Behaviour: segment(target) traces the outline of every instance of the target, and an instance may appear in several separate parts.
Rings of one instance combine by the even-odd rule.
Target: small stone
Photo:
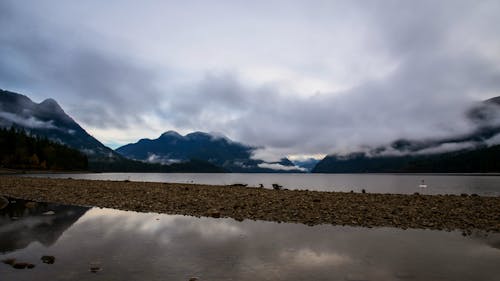
[[[47,215],[47,216],[51,215],[55,215],[55,212],[53,211],[46,211],[48,212],[44,212],[43,215]]]
[[[196,281],[200,280],[196,277],[193,277],[189,278],[189,281]]]
[[[273,189],[276,190],[281,190],[283,186],[275,183],[273,184],[272,185]]]
[[[236,183],[229,186],[236,187],[246,187],[247,185],[248,184]]]
[[[90,272],[95,273],[96,273],[102,270],[101,264],[98,262],[91,262],[89,266],[89,268]]]
[[[0,209],[4,209],[9,204],[9,200],[6,198],[2,196],[0,196]]]
[[[208,211],[208,215],[214,218],[220,218],[221,216],[221,215],[220,211],[219,211],[215,209],[212,209]]]
[[[50,264],[54,264],[55,262],[55,257],[53,256],[42,256],[41,259],[43,263]]]
[[[26,208],[31,209],[32,209],[36,208],[37,204],[36,202],[26,202],[25,205]]]
[[[34,264],[28,263],[27,266],[28,269],[32,269],[36,266]]]
[[[28,265],[29,264],[24,262],[20,262],[18,263],[14,263],[12,266],[13,268],[18,269],[25,269]]]

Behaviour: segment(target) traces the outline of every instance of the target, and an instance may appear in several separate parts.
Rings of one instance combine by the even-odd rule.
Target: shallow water
[[[500,175],[482,175],[466,174],[462,175],[452,174],[239,174],[235,173],[217,174],[189,173],[97,173],[93,174],[53,174],[31,175],[44,177],[86,179],[107,180],[124,180],[156,182],[192,183],[218,185],[226,185],[238,183],[248,184],[250,186],[258,186],[262,184],[270,189],[273,183],[277,183],[289,189],[302,189],[332,191],[352,191],[359,192],[363,189],[372,193],[390,193],[411,194],[415,192],[430,194],[457,194],[464,193],[491,196],[500,196]],[[428,188],[418,187],[423,179]]]
[[[486,280],[497,281],[500,275],[500,234],[476,234],[464,237],[458,232],[444,232],[425,230],[402,230],[391,228],[360,228],[325,225],[311,227],[299,224],[288,224],[246,220],[241,222],[230,219],[199,218],[186,216],[130,212],[107,209],[50,205],[39,205],[34,209],[25,209],[23,200],[0,212],[0,259],[11,258],[35,264],[35,269],[15,269],[0,263],[0,280],[187,280],[191,277],[197,277],[201,280]],[[40,261],[42,255],[56,256],[55,264],[45,264]],[[89,268],[91,264],[103,269],[96,273],[90,273]],[[54,210],[56,215],[41,215],[48,210]]]

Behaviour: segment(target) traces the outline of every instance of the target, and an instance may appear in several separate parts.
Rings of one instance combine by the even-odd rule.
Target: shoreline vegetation
[[[369,227],[388,227],[443,230],[449,231],[460,230],[465,236],[475,230],[500,233],[500,197],[487,197],[463,194],[459,195],[416,195],[365,193],[311,191],[305,190],[277,190],[240,186],[219,186],[190,184],[142,182],[36,178],[4,175],[0,177],[0,196],[37,201],[73,205],[101,207],[132,211],[214,217],[229,217],[240,221],[245,219],[295,223],[301,223],[309,225],[327,224]]]

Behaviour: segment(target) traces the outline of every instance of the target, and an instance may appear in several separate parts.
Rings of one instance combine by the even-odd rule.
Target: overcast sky
[[[267,148],[261,155],[314,155],[357,150],[361,147],[385,144],[397,138],[428,138],[466,132],[472,126],[463,116],[464,109],[473,102],[500,95],[500,1],[309,1],[234,1],[62,1],[18,1],[0,0],[0,87],[27,95],[37,102],[50,97],[56,99],[66,111],[90,133],[112,148],[146,137],[153,138],[170,129],[185,133],[197,130],[222,133],[234,140]]]

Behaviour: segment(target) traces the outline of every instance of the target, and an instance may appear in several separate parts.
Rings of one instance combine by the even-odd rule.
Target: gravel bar
[[[475,230],[491,232],[500,232],[500,197],[486,197],[474,195],[418,195],[330,192],[299,190],[273,190],[261,188],[234,186],[222,186],[170,183],[64,179],[34,178],[15,176],[0,176],[0,194],[4,196],[43,202],[48,202],[73,205],[92,206],[134,211],[214,217],[227,217],[239,220],[249,219],[282,222],[302,223],[309,225],[326,224],[371,227],[387,227],[447,230],[461,230],[465,236]]]

